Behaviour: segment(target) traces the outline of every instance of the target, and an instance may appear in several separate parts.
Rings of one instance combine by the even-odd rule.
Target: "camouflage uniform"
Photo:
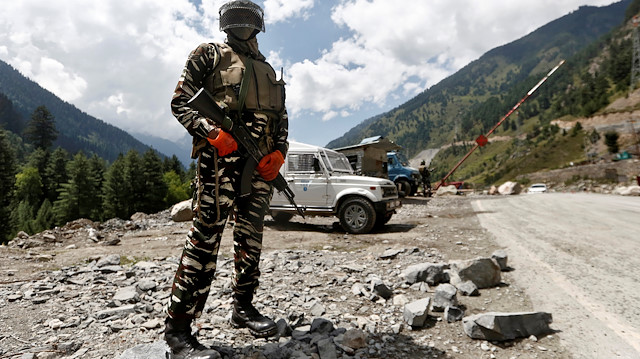
[[[260,274],[258,266],[262,247],[263,222],[273,191],[272,186],[254,170],[251,182],[251,195],[244,197],[238,197],[242,171],[247,158],[241,154],[241,149],[223,157],[218,156],[216,148],[205,142],[209,132],[215,128],[214,124],[189,108],[186,103],[202,86],[208,89],[221,107],[225,107],[231,118],[242,121],[266,154],[278,149],[285,157],[288,149],[288,124],[284,101],[284,82],[275,80],[275,74],[258,50],[255,39],[248,42],[249,46],[228,39],[226,44],[201,44],[190,54],[174,94],[171,104],[173,114],[194,138],[194,155],[198,160],[198,167],[193,198],[194,219],[175,276],[169,305],[167,309],[169,317],[177,319],[190,319],[199,317],[204,307],[215,273],[217,256],[223,231],[231,211],[235,208],[236,220],[233,234],[235,271],[232,284],[235,298],[250,301],[257,287]],[[250,84],[245,107],[240,120],[237,115],[237,98],[247,56],[252,57],[256,76]],[[257,94],[265,85],[283,93],[270,96],[276,99],[276,105],[266,105],[264,100],[256,99]],[[263,83],[267,78],[276,85]],[[268,76],[261,76],[261,72],[267,72]]]

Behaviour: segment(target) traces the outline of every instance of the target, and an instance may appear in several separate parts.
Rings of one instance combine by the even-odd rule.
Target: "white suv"
[[[280,171],[295,194],[295,203],[305,209],[305,215],[329,216],[337,216],[342,227],[349,233],[367,233],[377,226],[381,226],[388,222],[397,208],[401,207],[396,186],[392,181],[379,178],[354,175],[351,167],[345,155],[329,149],[293,141],[289,141],[290,146],[285,162]],[[276,222],[287,222],[297,213],[286,197],[275,191],[270,206],[271,214]]]

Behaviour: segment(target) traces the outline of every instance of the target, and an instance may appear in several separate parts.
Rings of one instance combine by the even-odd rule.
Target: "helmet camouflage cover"
[[[263,32],[265,31],[264,22],[264,13],[261,7],[251,1],[245,0],[237,0],[235,1],[230,1],[221,6],[219,11],[220,17],[220,30],[224,31],[228,29],[241,27],[250,28]]]

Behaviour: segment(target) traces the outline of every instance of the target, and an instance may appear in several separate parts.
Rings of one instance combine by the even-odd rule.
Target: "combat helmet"
[[[248,0],[234,0],[226,3],[221,6],[219,11],[220,19],[220,31],[224,31],[236,28],[252,28],[256,32],[265,31],[264,18],[264,11],[260,6]]]

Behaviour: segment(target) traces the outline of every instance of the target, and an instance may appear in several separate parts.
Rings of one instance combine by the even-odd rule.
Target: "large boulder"
[[[619,194],[623,196],[640,196],[640,186],[634,185],[630,186],[617,188],[614,191],[614,193]]]
[[[507,181],[498,187],[498,193],[505,195],[519,194],[521,192],[522,188],[522,187],[519,183],[515,182]]]
[[[448,186],[443,186],[439,187],[436,193],[437,196],[443,196],[452,195],[456,195],[458,191],[456,187],[454,185],[450,185]]]
[[[544,312],[526,312],[508,313],[491,312],[487,313],[481,313],[463,318],[463,329],[468,336],[474,339],[478,339],[490,341],[501,341],[512,340],[518,338],[525,338],[532,335],[537,336],[548,334],[552,332],[549,325],[552,321],[552,314]]]
[[[178,203],[173,206],[171,210],[171,219],[175,222],[182,222],[191,221],[193,218],[193,214],[191,206],[193,201],[190,199]]]
[[[501,282],[501,269],[497,262],[491,258],[478,258],[464,261],[455,261],[451,263],[450,274],[450,282],[456,286],[467,281],[471,281],[480,289],[493,287],[499,285]]]

